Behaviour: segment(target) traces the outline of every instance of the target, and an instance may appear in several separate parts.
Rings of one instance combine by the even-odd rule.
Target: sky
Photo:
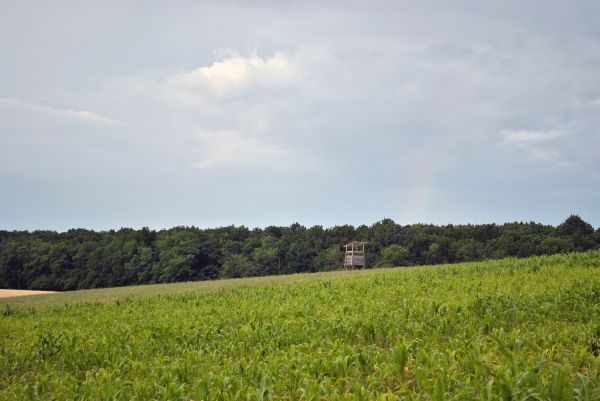
[[[298,223],[309,225],[371,224],[387,217],[401,224],[423,223],[450,224],[532,221],[556,225],[575,213],[596,227],[600,227],[600,1],[302,1],[57,1],[0,0],[0,229],[16,230],[87,228],[99,230],[148,227],[245,225],[252,227]]]

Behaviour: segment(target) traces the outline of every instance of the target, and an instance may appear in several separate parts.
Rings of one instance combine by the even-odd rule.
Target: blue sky
[[[574,212],[596,227],[600,224],[600,4],[596,1],[318,2],[141,2],[7,1],[0,4],[0,229],[42,229],[198,226],[245,225],[250,226],[287,225],[297,221],[305,225],[370,224],[388,216],[399,223],[467,223],[529,221],[557,224]]]

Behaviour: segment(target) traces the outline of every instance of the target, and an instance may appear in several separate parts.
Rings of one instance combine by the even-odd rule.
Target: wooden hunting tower
[[[359,269],[364,269],[366,266],[365,250],[365,246],[366,242],[358,241],[353,241],[345,245],[345,250],[344,267],[346,270]]]

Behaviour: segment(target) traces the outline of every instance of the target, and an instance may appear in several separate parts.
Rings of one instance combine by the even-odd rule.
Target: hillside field
[[[0,299],[0,400],[10,400],[390,400],[600,400],[600,250],[582,253],[412,268],[326,273],[80,291]]]
[[[51,291],[45,291],[27,290],[5,289],[0,289],[0,299],[5,298],[11,298],[23,296],[27,296],[45,294],[54,293]]]

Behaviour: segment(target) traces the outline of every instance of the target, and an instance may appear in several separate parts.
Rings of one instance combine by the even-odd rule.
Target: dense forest
[[[0,231],[0,288],[67,290],[168,282],[320,271],[339,269],[342,264],[342,245],[354,239],[367,241],[367,263],[369,267],[401,266],[483,260],[512,256],[519,257],[587,250],[600,247],[600,229],[596,230],[578,216],[572,215],[557,227],[535,223],[520,223],[440,226],[419,224],[402,226],[389,219],[385,219],[370,226],[363,225],[356,227],[347,225],[325,228],[318,226],[307,228],[299,224],[283,227],[249,228],[232,226],[209,229],[182,227],[156,231],[145,228],[140,230],[124,229],[99,232],[81,229],[74,229],[61,233],[50,231]]]

